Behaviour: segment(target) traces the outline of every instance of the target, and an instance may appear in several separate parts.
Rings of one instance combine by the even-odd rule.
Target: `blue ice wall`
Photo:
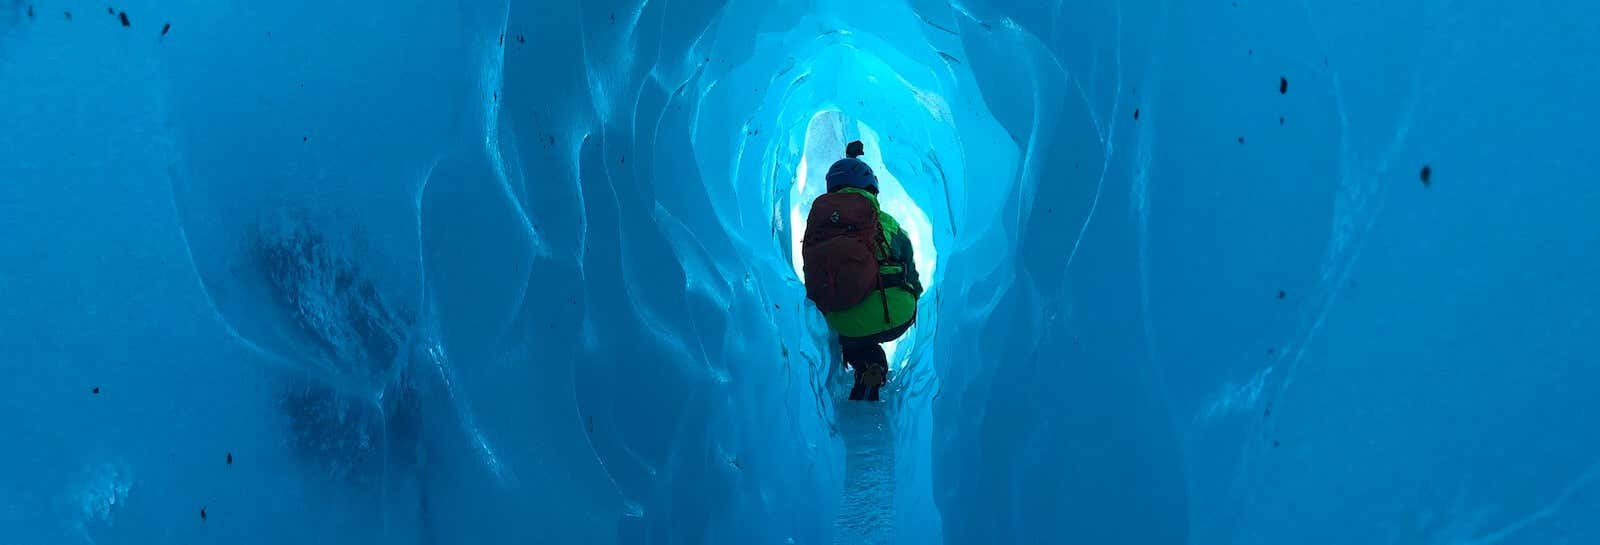
[[[1600,12],[1582,3],[1162,1],[646,2],[576,1],[263,3],[0,1],[0,372],[0,543],[1357,543],[1496,544],[1600,542],[1600,404],[1590,392],[1600,379],[1593,145]],[[819,118],[874,143],[871,157],[926,217],[937,270],[884,406],[835,408],[847,379],[789,261],[804,188],[827,157],[806,138]]]
[[[843,446],[830,429],[832,402],[822,391],[831,370],[820,318],[807,310],[780,243],[772,174],[740,162],[737,141],[749,106],[706,108],[707,95],[749,52],[711,42],[723,19],[718,6],[634,7],[593,3],[294,3],[128,2],[115,5],[5,3],[0,50],[4,320],[5,365],[0,523],[6,543],[529,543],[818,543],[828,541],[843,480]]]
[[[1581,2],[1537,2],[1511,8],[1488,2],[1238,2],[966,2],[918,7],[931,20],[956,31],[988,106],[1024,154],[1019,179],[991,232],[967,229],[965,249],[949,257],[935,356],[944,390],[933,403],[934,485],[948,543],[1600,543],[1600,437],[1588,432],[1596,424],[1597,268],[1593,145],[1585,132],[1597,119],[1597,10]]]

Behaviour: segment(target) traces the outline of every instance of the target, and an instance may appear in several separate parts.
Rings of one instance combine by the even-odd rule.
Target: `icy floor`
[[[838,534],[834,542],[839,545],[876,545],[892,543],[894,532],[893,502],[895,495],[895,439],[891,430],[889,412],[892,406],[890,402],[846,402],[837,407],[839,431],[845,446],[845,487],[838,514]]]

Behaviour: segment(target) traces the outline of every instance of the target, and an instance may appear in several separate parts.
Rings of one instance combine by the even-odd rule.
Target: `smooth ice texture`
[[[0,0],[0,377],[0,543],[742,543],[1517,544],[1600,543],[1600,257],[1594,136],[1600,92],[1600,10],[1585,2],[1456,0],[702,1],[265,2]],[[797,223],[846,139],[866,139],[889,206],[914,233],[928,286],[916,327],[899,345],[886,404],[844,404],[850,379],[793,271]]]

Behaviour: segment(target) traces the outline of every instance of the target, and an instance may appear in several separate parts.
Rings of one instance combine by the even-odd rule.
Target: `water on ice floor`
[[[838,531],[835,543],[839,545],[873,545],[890,543],[893,532],[892,508],[895,489],[894,443],[889,424],[889,402],[841,402],[838,406],[838,424],[846,449],[846,481],[837,521]]]

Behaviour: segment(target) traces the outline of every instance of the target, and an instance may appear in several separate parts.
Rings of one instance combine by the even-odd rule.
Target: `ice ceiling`
[[[1025,1],[426,1],[268,2],[0,0],[0,361],[9,380],[0,381],[0,543],[878,543],[1531,544],[1600,542],[1600,365],[1600,230],[1594,154],[1600,10],[1582,2],[1234,0]],[[845,140],[861,138],[885,183],[886,205],[912,227],[929,285],[915,331],[899,344],[891,401],[870,407],[841,401],[849,379],[793,271],[794,226]]]

